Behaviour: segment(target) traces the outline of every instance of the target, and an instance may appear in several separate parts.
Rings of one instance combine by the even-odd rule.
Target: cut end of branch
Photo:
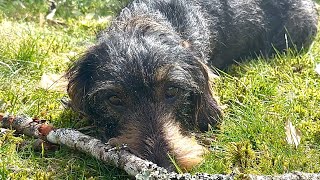
[[[0,122],[5,121],[10,124],[12,124],[14,120],[15,117],[11,115],[7,116],[6,114],[2,113],[0,113]]]

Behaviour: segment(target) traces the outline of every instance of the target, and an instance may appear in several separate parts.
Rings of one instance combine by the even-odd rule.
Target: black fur
[[[114,137],[121,137],[118,143],[128,143],[133,152],[138,155],[166,167],[172,166],[166,153],[173,151],[167,139],[163,128],[168,128],[165,124],[169,122],[175,122],[183,130],[207,130],[209,124],[215,126],[221,119],[221,112],[216,101],[211,94],[209,80],[210,71],[207,65],[223,69],[234,61],[257,55],[269,56],[274,52],[274,48],[281,51],[285,49],[287,44],[298,49],[309,46],[317,30],[317,17],[313,1],[307,0],[182,0],[135,0],[125,8],[106,31],[99,35],[99,42],[88,51],[68,72],[69,81],[68,92],[71,98],[73,107],[95,121],[107,138]],[[286,44],[285,33],[290,41]]]

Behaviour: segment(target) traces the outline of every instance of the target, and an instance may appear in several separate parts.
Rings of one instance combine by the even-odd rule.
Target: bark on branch
[[[216,174],[214,175],[202,173],[191,175],[187,173],[183,174],[178,174],[174,172],[169,172],[165,169],[149,161],[144,160],[134,155],[122,148],[114,148],[109,145],[103,143],[99,140],[75,130],[62,128],[60,129],[56,129],[42,121],[33,119],[26,116],[10,116],[0,115],[0,127],[5,128],[11,128],[19,132],[36,138],[40,138],[54,144],[65,145],[69,147],[89,154],[109,164],[125,170],[129,175],[133,176],[137,179],[145,180],[146,179],[204,179],[221,180],[234,179],[234,177],[239,176],[248,179],[266,180],[277,179],[320,179],[320,174],[307,173],[297,172],[285,174],[277,176],[249,175],[240,175],[232,174],[228,175]]]

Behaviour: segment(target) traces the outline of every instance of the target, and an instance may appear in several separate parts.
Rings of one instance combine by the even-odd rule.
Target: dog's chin
[[[164,124],[164,131],[165,137],[168,143],[174,157],[174,159],[182,170],[186,170],[187,171],[200,164],[204,159],[204,155],[208,152],[207,148],[206,148],[199,144],[198,143],[194,137],[183,134],[181,129],[178,123],[170,122],[168,122]]]

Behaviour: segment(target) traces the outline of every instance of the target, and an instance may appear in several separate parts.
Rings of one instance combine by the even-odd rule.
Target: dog
[[[67,76],[69,81],[68,92],[73,108],[93,120],[103,136],[108,139],[110,144],[116,146],[127,144],[131,152],[140,157],[151,161],[170,170],[174,170],[173,160],[184,170],[189,170],[201,162],[208,150],[191,136],[189,132],[205,132],[210,127],[215,128],[222,120],[222,111],[211,89],[211,78],[213,74],[209,67],[224,69],[234,62],[260,55],[268,58],[277,51],[282,51],[290,47],[299,50],[306,48],[310,45],[317,31],[317,25],[318,21],[314,3],[310,0],[139,0],[135,0],[126,7],[120,13],[108,29],[98,35],[98,42],[92,47],[69,69]]]

